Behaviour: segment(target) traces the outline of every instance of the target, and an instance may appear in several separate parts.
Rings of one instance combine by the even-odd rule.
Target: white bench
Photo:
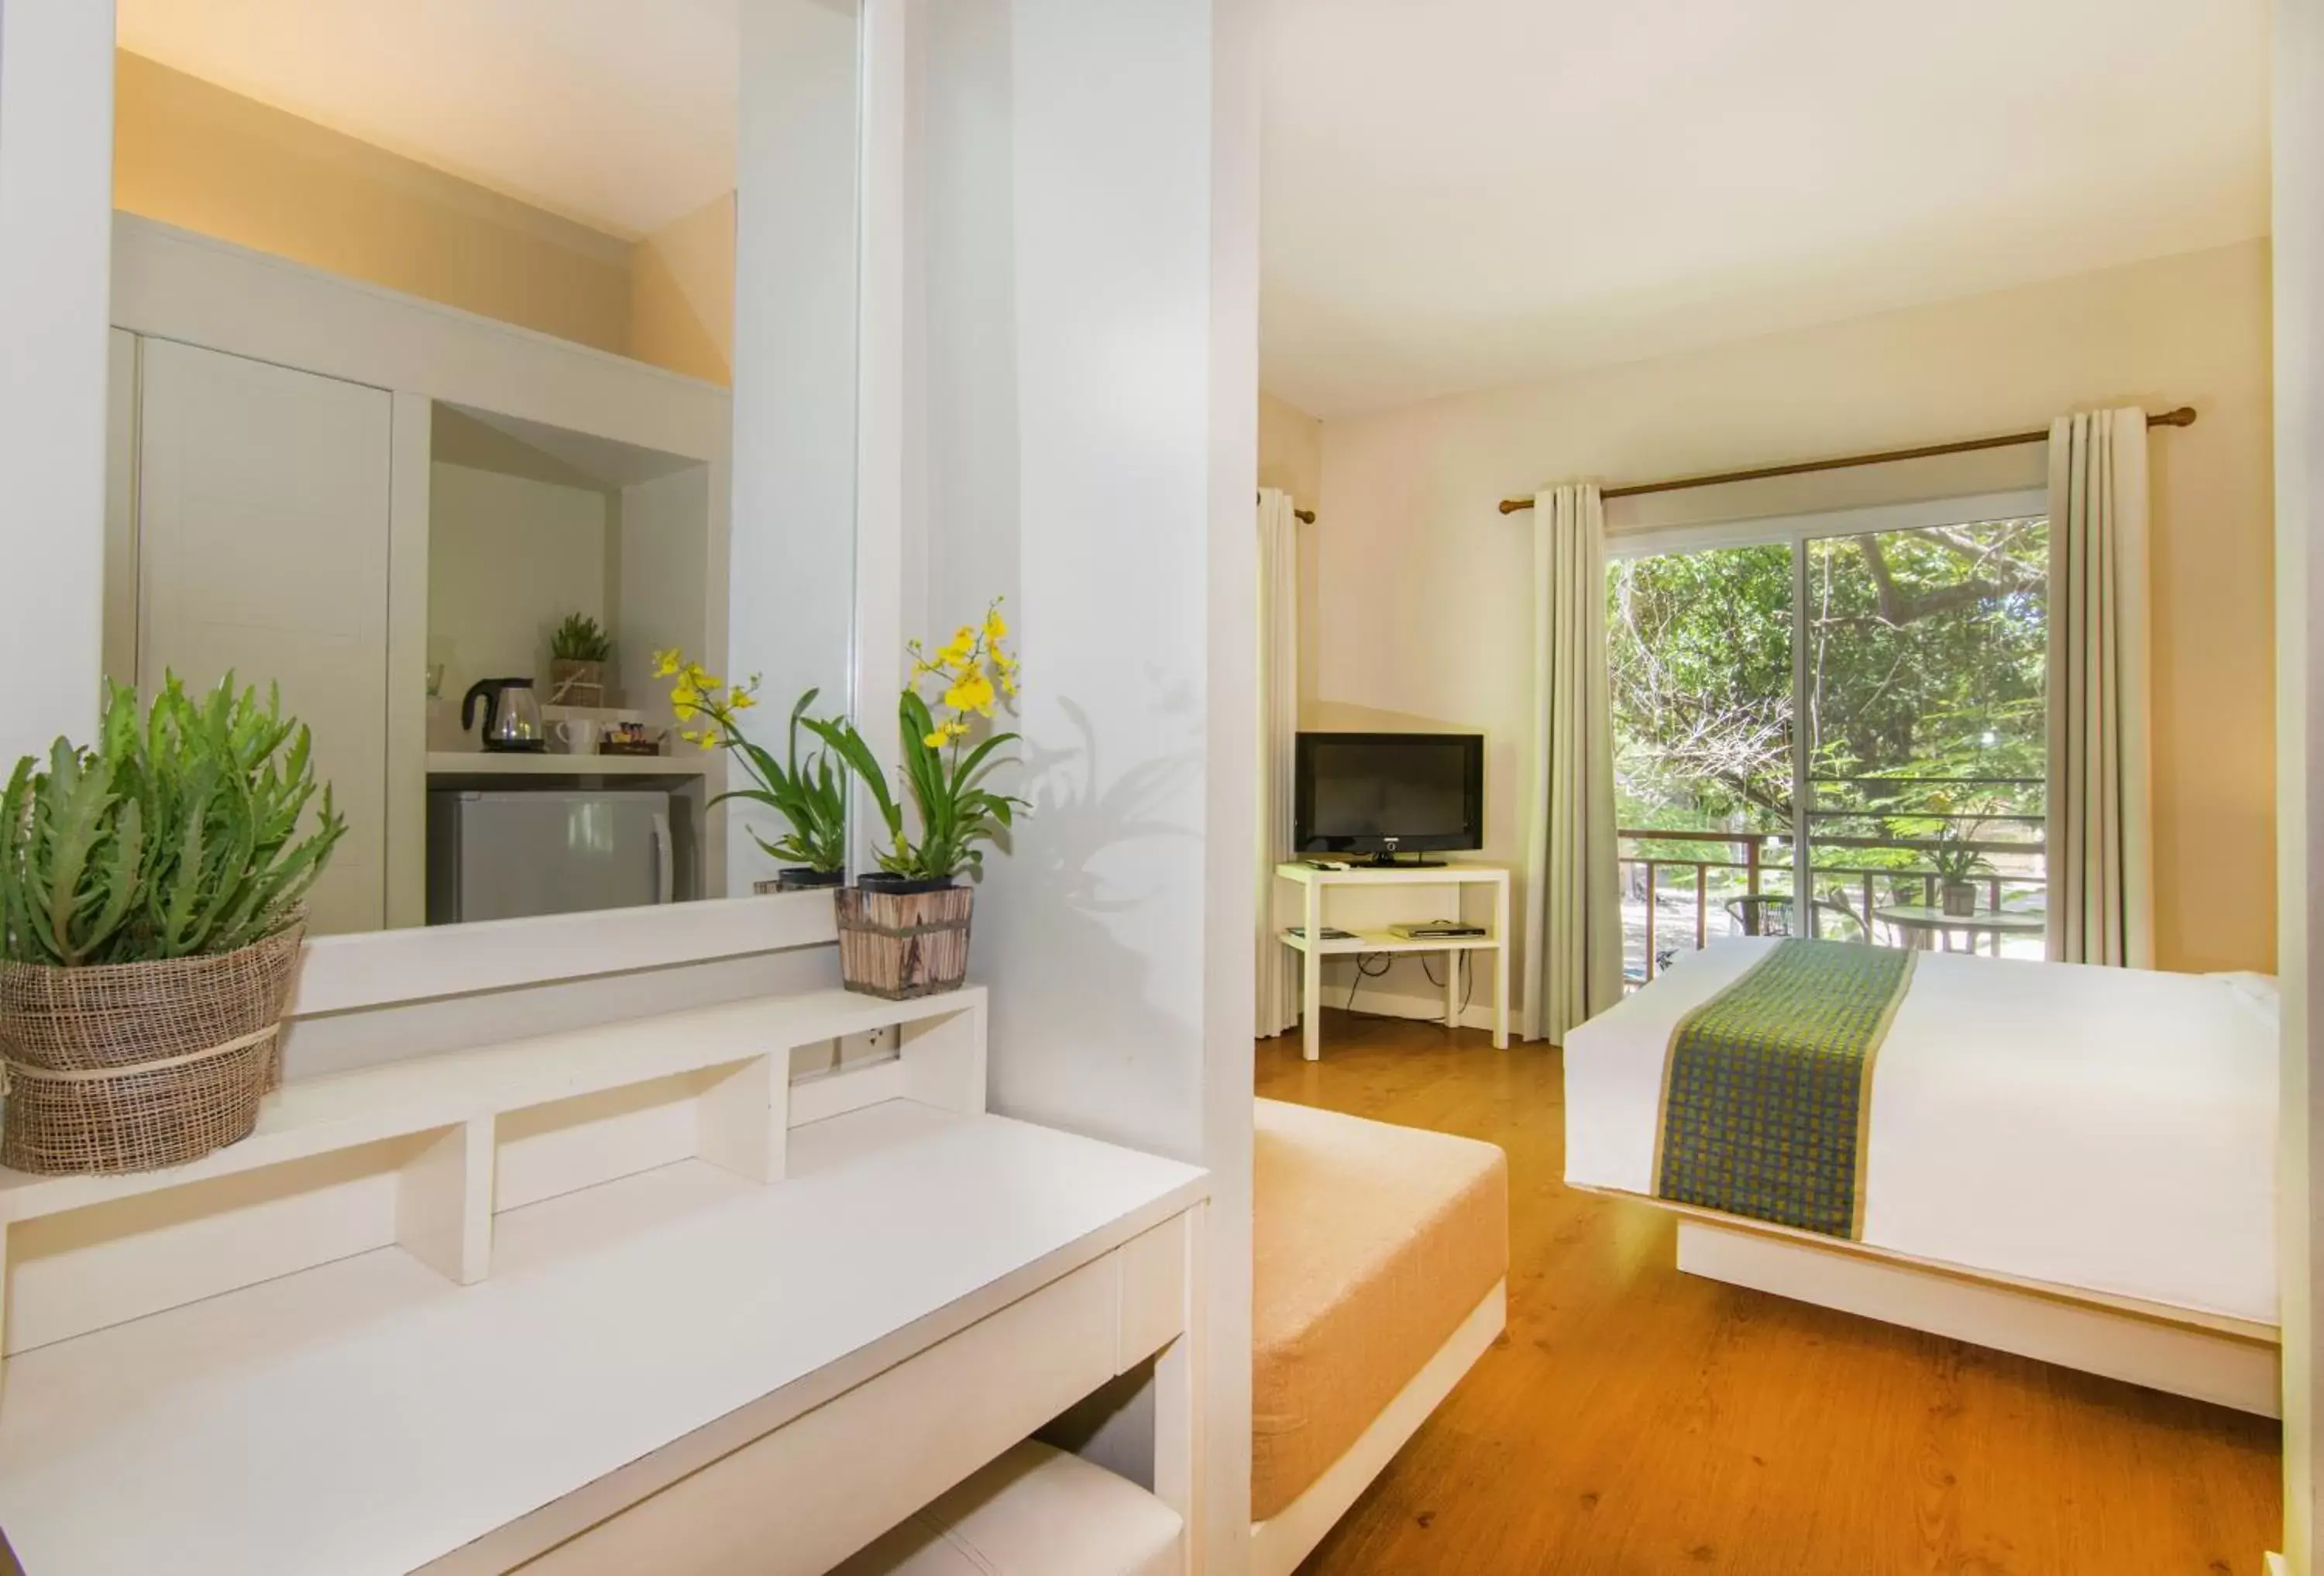
[[[1254,1167],[1254,1309],[1251,1576],[1290,1576],[1505,1328],[1508,1197],[1507,1158],[1490,1144],[1266,1100],[1257,1101]]]

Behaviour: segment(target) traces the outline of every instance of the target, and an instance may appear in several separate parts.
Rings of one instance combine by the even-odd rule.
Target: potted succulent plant
[[[1018,735],[984,729],[998,705],[1018,694],[1019,668],[1005,644],[1009,631],[996,599],[980,625],[965,625],[933,654],[912,642],[913,672],[899,697],[897,715],[905,790],[918,816],[918,836],[910,835],[904,809],[869,744],[851,723],[810,720],[808,724],[865,784],[884,823],[889,845],[876,855],[881,870],[836,894],[844,982],[849,990],[896,1000],[955,990],[965,981],[974,892],[960,877],[981,874],[985,847],[1009,828],[1022,800],[987,787],[991,773],[1014,760],[1001,753]],[[935,706],[920,693],[921,686],[940,687]]]
[[[613,651],[611,638],[594,617],[576,612],[568,615],[552,633],[549,702],[552,705],[595,707],[605,705],[604,668]]]
[[[276,1071],[277,1039],[303,931],[302,902],[346,829],[326,788],[314,782],[309,732],[228,678],[205,699],[190,697],[174,677],[143,715],[134,690],[112,688],[95,745],[82,749],[59,739],[46,760],[20,760],[0,801],[0,1046],[9,1085],[0,1128],[0,1164],[32,1172],[126,1172],[180,1164],[247,1136]]]
[[[846,773],[824,751],[800,756],[800,732],[815,724],[807,715],[820,694],[813,688],[801,696],[790,714],[786,758],[779,759],[747,737],[737,716],[757,705],[758,678],[730,687],[678,650],[655,652],[656,677],[676,679],[670,698],[684,740],[704,749],[724,748],[742,767],[755,786],[730,790],[709,802],[714,805],[731,798],[761,804],[779,813],[788,825],[788,834],[771,843],[754,827],[750,834],[767,855],[784,863],[774,883],[779,891],[835,887],[844,881],[846,853]]]

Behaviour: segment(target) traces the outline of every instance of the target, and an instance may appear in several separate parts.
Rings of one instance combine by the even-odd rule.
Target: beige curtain
[[[1257,1036],[1268,1038],[1296,1026],[1301,1009],[1298,958],[1277,939],[1275,908],[1277,893],[1277,866],[1292,857],[1294,764],[1298,710],[1297,525],[1291,496],[1271,488],[1261,492],[1258,516],[1259,646],[1259,825],[1255,952]]]
[[[2150,722],[2147,424],[2143,410],[2127,409],[2060,417],[2051,436],[2051,549],[2048,666],[2049,747],[2047,794],[2048,954],[2052,960],[2144,968],[2153,965]]]
[[[1534,512],[1536,635],[1533,765],[1526,905],[1524,1037],[1561,1043],[1566,1031],[1618,1002],[1623,983],[1607,646],[1603,509],[1596,485],[1563,486],[1538,495]]]

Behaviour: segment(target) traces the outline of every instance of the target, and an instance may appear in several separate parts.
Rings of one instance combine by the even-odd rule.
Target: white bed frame
[[[2281,1343],[2279,1327],[2054,1284],[1982,1272],[1613,1189],[1580,1187],[1583,1191],[1643,1203],[1678,1216],[1677,1267],[1683,1272],[2272,1418],[2282,1416]]]
[[[1493,1287],[1455,1331],[1341,1458],[1294,1501],[1268,1520],[1253,1524],[1250,1576],[1290,1576],[1500,1334],[1506,1326],[1507,1284],[1505,1279]]]

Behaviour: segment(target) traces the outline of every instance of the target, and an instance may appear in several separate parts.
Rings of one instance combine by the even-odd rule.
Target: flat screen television
[[[1480,734],[1302,733],[1297,736],[1295,760],[1295,851],[1304,855],[1366,855],[1375,862],[1388,862],[1399,855],[1480,849],[1483,844],[1483,738]]]

